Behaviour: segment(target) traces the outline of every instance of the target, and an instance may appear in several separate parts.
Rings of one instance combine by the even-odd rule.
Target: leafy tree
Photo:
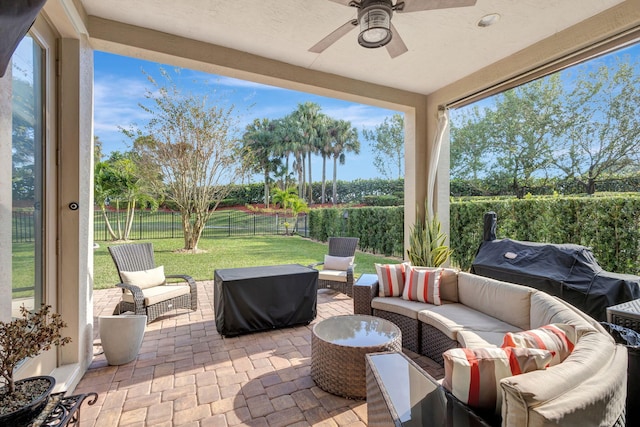
[[[402,114],[393,114],[393,116],[385,118],[382,124],[376,126],[374,131],[363,128],[363,136],[367,139],[374,142],[373,146],[374,152],[374,165],[382,175],[388,179],[393,179],[393,172],[397,171],[396,179],[402,177],[404,173],[404,120]]]
[[[152,196],[151,190],[140,174],[133,152],[127,153],[113,152],[108,160],[96,163],[94,175],[94,197],[101,210],[109,234],[113,240],[129,240],[130,234],[138,204],[150,205],[154,210],[158,205],[157,198]],[[122,227],[119,216],[117,218],[115,231],[107,215],[106,204],[114,204],[118,212],[122,203],[126,211],[124,227]]]
[[[33,84],[29,81],[19,78],[13,78],[12,87],[13,92],[12,107],[13,112],[12,117],[12,196],[14,200],[24,200],[35,201],[36,197],[35,166],[36,159],[35,154],[36,150],[35,141],[37,137],[35,101]]]
[[[167,84],[162,85],[148,75],[148,79],[155,90],[148,90],[146,96],[151,105],[139,104],[142,109],[151,116],[147,126],[147,132],[152,138],[138,139],[139,144],[136,148],[142,162],[156,166],[161,175],[151,182],[158,188],[166,189],[168,199],[175,203],[180,212],[184,236],[184,250],[195,252],[204,227],[219,204],[231,190],[231,184],[244,174],[240,143],[235,136],[237,132],[237,119],[234,115],[234,106],[224,107],[210,104],[206,96],[182,93],[165,70],[160,71]]]
[[[470,110],[466,110],[452,122],[450,133],[450,174],[453,179],[457,178],[470,180],[477,183],[481,177],[486,176],[489,161],[491,144],[488,137],[491,126],[483,108],[482,111],[478,105],[474,105]]]
[[[102,161],[103,156],[104,158],[103,149],[103,144],[99,136],[95,135],[94,138],[94,165]]]
[[[596,181],[605,174],[617,174],[627,169],[637,168],[640,152],[640,82],[639,63],[631,64],[628,57],[613,66],[603,65],[594,70],[581,71],[576,80],[575,89],[567,96],[564,121],[571,124],[565,136],[559,140],[560,146],[553,162],[569,178],[573,178],[580,182],[588,194],[593,194],[596,189]]]
[[[564,124],[560,119],[563,93],[560,78],[557,74],[510,90],[496,96],[494,110],[485,110],[489,126],[487,132],[498,167],[492,175],[509,179],[514,192],[519,198],[523,197],[535,174],[543,172],[551,165],[553,155],[552,144],[564,129]]]

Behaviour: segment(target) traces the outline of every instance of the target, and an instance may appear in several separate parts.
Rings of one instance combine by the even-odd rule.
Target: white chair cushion
[[[190,293],[190,286],[186,285],[163,285],[141,290],[144,296],[144,302],[145,306],[153,305],[166,300],[185,295]],[[130,303],[134,303],[133,295],[129,293],[124,293],[122,297],[123,300]]]
[[[335,256],[325,255],[324,258],[324,263],[323,268],[329,270],[346,271],[349,267],[353,265],[354,261],[354,256],[348,257],[339,257]]]
[[[140,287],[142,289],[149,288],[164,284],[166,280],[164,272],[164,268],[162,265],[153,269],[138,271],[121,271],[120,274],[124,283]]]
[[[319,280],[326,280],[331,281],[342,282],[347,283],[347,275],[346,271],[330,270],[320,270],[318,275]]]

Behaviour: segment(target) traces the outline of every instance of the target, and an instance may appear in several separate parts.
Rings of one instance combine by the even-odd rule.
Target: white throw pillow
[[[352,266],[354,261],[354,257],[340,257],[325,255],[324,260],[324,264],[323,268],[328,270],[332,270],[345,271],[351,266]]]
[[[165,284],[165,280],[164,268],[162,265],[153,269],[138,271],[121,271],[120,274],[124,283],[133,285],[143,289]]]

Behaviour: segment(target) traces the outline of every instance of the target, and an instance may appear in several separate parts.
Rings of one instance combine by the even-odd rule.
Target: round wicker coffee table
[[[400,329],[391,322],[378,317],[363,315],[346,315],[332,317],[321,321],[314,326],[312,335],[311,350],[311,377],[321,389],[333,394],[356,399],[366,399],[366,369],[365,354],[386,351],[401,351],[402,341]]]

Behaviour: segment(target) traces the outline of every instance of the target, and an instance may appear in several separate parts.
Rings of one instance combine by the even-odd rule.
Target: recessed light
[[[488,27],[498,22],[501,16],[497,13],[491,13],[493,14],[488,14],[484,16],[477,22],[477,26],[480,27]]]

